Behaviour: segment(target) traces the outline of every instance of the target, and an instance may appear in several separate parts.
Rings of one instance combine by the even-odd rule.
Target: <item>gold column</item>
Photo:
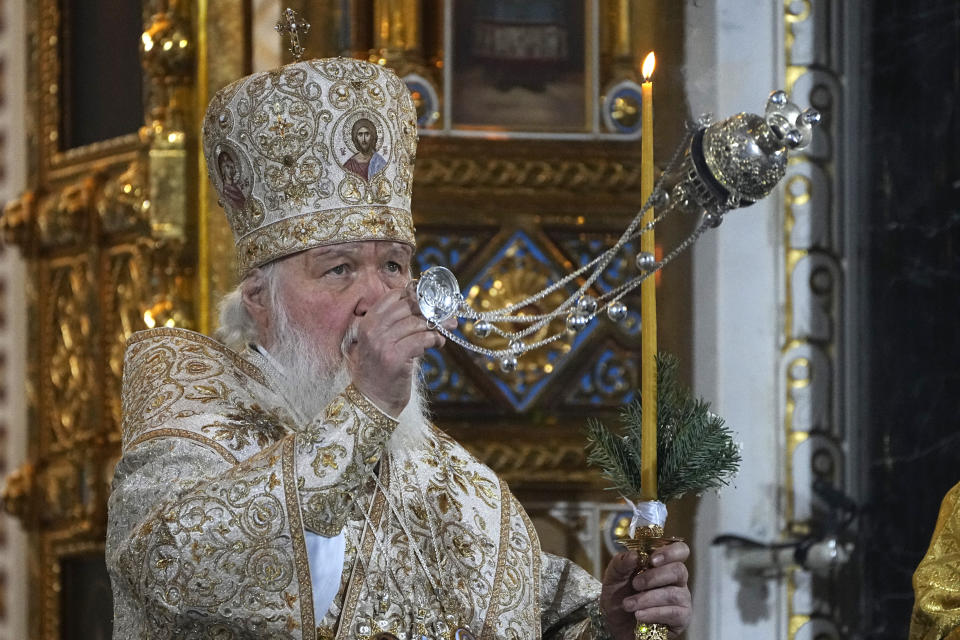
[[[205,11],[205,17],[197,24],[199,45],[197,65],[197,88],[195,100],[194,130],[199,133],[204,112],[211,96],[219,89],[249,72],[245,53],[250,31],[243,0],[198,0],[198,11]],[[201,152],[197,148],[198,216],[197,221],[200,253],[198,257],[198,330],[208,334],[217,324],[217,301],[237,284],[233,237],[225,216],[210,185]]]
[[[650,0],[602,0],[600,16],[600,38],[601,84],[627,79],[640,82],[640,67],[643,55],[657,47],[655,42],[657,9],[655,1]]]
[[[631,15],[637,12],[631,10],[632,0],[606,0],[601,3],[600,24],[600,81],[603,86],[615,78],[639,80],[639,75],[634,64],[634,52],[631,25]]]
[[[141,129],[140,138],[148,147],[147,177],[148,197],[143,206],[148,210],[151,229],[156,240],[181,248],[184,241],[191,177],[189,169],[187,127],[191,112],[192,73],[196,44],[191,28],[192,20],[188,3],[172,1],[166,11],[153,12],[145,21],[145,28],[141,38],[142,61],[149,88],[145,106],[147,126]]]
[[[370,53],[371,61],[393,67],[401,76],[414,68],[423,66],[423,50],[421,26],[422,16],[421,0],[375,0],[373,12],[373,48]]]
[[[425,99],[417,90],[412,93],[418,117],[433,114],[433,118],[420,126],[436,126],[438,116],[441,111],[442,91],[439,81],[443,64],[443,18],[442,3],[425,0],[375,0],[371,17],[372,44],[367,58],[372,62],[390,67],[404,80],[427,84],[430,89],[426,92],[438,94],[432,99]],[[430,2],[428,21],[424,24],[425,2]],[[425,51],[424,29],[430,42],[430,51]]]
[[[631,15],[637,13],[631,10],[631,0],[607,0],[607,11],[603,13],[606,33],[606,52],[614,59],[631,61],[633,57],[631,30]]]

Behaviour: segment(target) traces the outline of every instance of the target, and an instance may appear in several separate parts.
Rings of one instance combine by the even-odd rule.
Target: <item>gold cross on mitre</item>
[[[281,18],[275,26],[275,30],[282,35],[287,33],[290,37],[290,45],[289,50],[297,61],[301,60],[304,50],[300,40],[301,35],[306,35],[310,29],[310,23],[300,19],[292,8],[286,8]]]

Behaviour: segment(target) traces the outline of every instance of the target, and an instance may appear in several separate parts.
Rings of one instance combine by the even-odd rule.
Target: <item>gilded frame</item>
[[[60,143],[60,128],[62,109],[61,98],[62,44],[61,31],[63,14],[58,0],[39,0],[33,6],[34,18],[30,21],[33,27],[37,53],[34,93],[38,112],[36,136],[40,175],[54,179],[79,172],[97,160],[109,159],[145,148],[137,132],[67,150],[62,149]]]
[[[462,103],[475,102],[481,96],[469,93],[478,89],[471,82],[457,88],[456,82],[445,88],[445,99],[451,102],[443,119],[445,134],[490,131],[505,135],[536,132],[549,136],[559,133],[584,134],[594,132],[599,122],[595,115],[598,83],[596,76],[598,46],[595,28],[597,8],[593,2],[581,2],[580,11],[576,11],[577,0],[559,0],[558,14],[552,18],[557,21],[545,27],[553,36],[551,43],[561,49],[556,38],[557,32],[563,32],[565,27],[577,28],[576,32],[563,34],[566,48],[572,50],[569,41],[579,42],[580,67],[579,97],[576,101],[584,111],[563,124],[508,123],[501,121],[472,122],[458,121],[454,116],[464,114]],[[444,43],[444,49],[454,55],[449,74],[445,80],[456,80],[458,75],[465,71],[461,55],[466,47],[459,42],[461,21],[470,24],[470,31],[476,35],[484,21],[477,14],[478,4],[446,3],[444,9],[452,14],[446,19],[450,22],[452,41]],[[563,63],[525,62],[515,60],[500,60],[501,71],[514,74],[528,74],[531,78],[548,75]],[[533,105],[511,105],[510,111],[524,111],[525,106],[544,108],[536,102],[545,98],[535,94],[549,92],[548,84],[542,89],[521,94],[523,100],[534,100]],[[557,86],[557,78],[553,78],[553,87]],[[487,52],[492,57],[496,52]],[[488,67],[493,60],[487,60]]]
[[[77,532],[68,531],[56,536],[52,536],[44,542],[44,555],[48,560],[41,569],[40,582],[48,586],[37,601],[39,605],[41,620],[40,637],[46,639],[62,639],[62,611],[63,603],[61,598],[63,591],[62,565],[64,560],[75,556],[104,554],[104,541],[73,541]]]

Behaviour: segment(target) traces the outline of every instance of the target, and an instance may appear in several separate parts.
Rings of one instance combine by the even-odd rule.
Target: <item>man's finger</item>
[[[638,591],[643,591],[660,587],[676,585],[677,586],[686,586],[688,581],[688,572],[684,564],[679,562],[673,562],[666,565],[649,569],[639,573],[633,578],[632,583],[633,588]]]
[[[416,292],[416,281],[411,280],[403,289],[402,298],[407,305],[411,312],[417,315],[422,315],[419,305],[419,303]]]
[[[682,632],[687,626],[689,619],[689,609],[681,606],[665,606],[637,611],[633,614],[637,622],[657,623],[664,624],[676,633]]]
[[[407,315],[397,319],[389,323],[385,326],[372,328],[371,338],[379,338],[383,340],[396,342],[412,334],[429,331],[426,320],[421,317]]]
[[[442,326],[449,331],[453,331],[457,329],[459,324],[458,318],[456,316],[452,316],[443,322]]]
[[[408,300],[401,297],[397,290],[390,290],[383,295],[369,310],[366,317],[373,319],[378,319],[382,322],[394,322],[404,317],[420,317],[419,312],[415,313],[412,309]]]
[[[407,335],[400,340],[396,344],[398,351],[408,358],[416,358],[422,356],[425,351],[431,348],[439,348],[443,343],[443,337],[438,334],[434,331],[423,331]]]
[[[660,607],[668,607],[672,606],[685,607],[690,606],[690,593],[686,588],[677,586],[667,586],[643,592],[624,598],[622,602],[624,610],[630,612],[654,609]]]
[[[651,566],[655,567],[667,564],[671,562],[685,562],[688,558],[690,554],[690,549],[683,541],[678,541],[658,549],[651,557]]]
[[[603,582],[606,584],[611,585],[628,581],[629,579],[637,569],[637,555],[633,552],[622,552],[617,554],[612,558],[605,571]]]
[[[367,335],[374,336],[387,335],[401,325],[408,327],[408,331],[411,326],[426,327],[426,321],[422,316],[411,313],[406,301],[391,295],[395,292],[389,292],[375,304],[371,308],[368,313],[357,321]],[[410,324],[411,322],[420,324]]]
[[[388,337],[395,340],[397,344],[409,337],[424,334],[424,341],[429,345],[425,348],[442,347],[445,343],[445,338],[438,332],[430,327],[426,320],[421,317],[411,317],[400,322],[389,332]]]

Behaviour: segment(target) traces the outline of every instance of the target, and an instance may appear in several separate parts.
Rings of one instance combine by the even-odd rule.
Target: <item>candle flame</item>
[[[645,83],[650,81],[655,67],[656,61],[653,50],[647,54],[642,65],[642,75]]]

